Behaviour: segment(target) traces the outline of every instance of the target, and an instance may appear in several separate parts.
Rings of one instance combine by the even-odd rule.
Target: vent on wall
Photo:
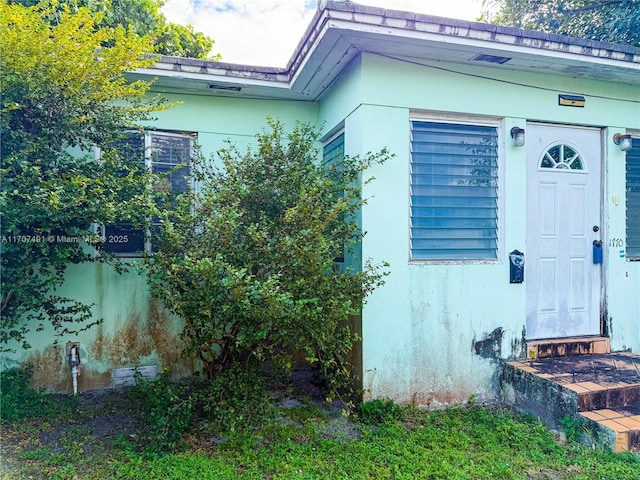
[[[112,379],[114,388],[122,388],[136,385],[137,383],[136,373],[139,373],[141,377],[149,380],[153,380],[157,378],[157,366],[153,365],[148,366],[128,367],[114,369]]]
[[[226,85],[218,84],[209,84],[208,87],[209,89],[216,90],[228,91],[239,92],[241,91],[241,87],[237,86]]]
[[[486,54],[478,54],[472,58],[471,57],[471,61],[484,62],[488,63],[503,64],[511,60],[511,57],[505,57]]]

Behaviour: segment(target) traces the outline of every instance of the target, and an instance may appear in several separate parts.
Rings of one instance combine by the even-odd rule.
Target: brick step
[[[550,428],[562,430],[565,426],[560,422],[568,416],[589,431],[588,439],[596,445],[606,445],[619,451],[640,451],[640,355],[624,352],[570,357],[554,357],[541,359],[506,362],[500,377],[503,400],[518,409],[535,415]]]
[[[578,355],[584,355],[605,354],[610,353],[610,342],[609,338],[603,337],[569,337],[571,338],[551,339],[535,340],[527,342],[527,359],[534,360],[547,358],[566,357],[572,357]]]
[[[637,405],[640,405],[640,384],[612,386],[608,387],[603,385],[592,382],[584,382],[573,384],[566,384],[562,386],[577,392],[578,411],[583,412],[606,409],[623,409]]]
[[[597,431],[599,436],[607,435],[612,439],[609,443],[614,445],[614,450],[617,452],[629,451],[636,452],[640,452],[640,414],[634,415],[629,415],[629,411],[624,410],[620,411],[611,409],[600,409],[579,413],[585,423],[591,432]],[[638,405],[636,411],[640,412],[640,405]]]

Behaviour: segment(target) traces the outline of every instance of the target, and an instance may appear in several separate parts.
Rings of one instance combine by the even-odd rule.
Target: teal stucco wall
[[[389,397],[399,402],[435,406],[466,401],[469,397],[488,398],[495,396],[498,360],[525,355],[525,284],[510,284],[507,254],[514,249],[526,252],[526,148],[513,147],[508,131],[516,125],[526,128],[528,121],[596,127],[602,131],[603,184],[602,200],[603,238],[605,247],[603,313],[614,350],[640,351],[640,265],[620,255],[619,239],[625,238],[625,210],[624,155],[610,140],[615,132],[640,128],[640,87],[541,74],[525,74],[504,69],[436,63],[425,66],[366,53],[355,59],[317,102],[298,102],[190,95],[169,96],[182,104],[159,114],[153,128],[195,132],[206,156],[223,147],[223,139],[230,139],[242,149],[253,141],[253,135],[264,126],[267,114],[292,125],[295,120],[315,122],[328,140],[337,130],[345,131],[345,153],[356,156],[388,148],[396,157],[367,173],[376,179],[364,186],[363,194],[368,200],[359,219],[366,236],[351,262],[359,265],[363,261],[390,262],[390,273],[384,286],[372,294],[362,312],[361,368],[365,399]],[[411,262],[409,255],[409,214],[410,122],[413,118],[456,121],[491,118],[499,127],[499,237],[498,260],[490,262]],[[64,289],[95,305],[95,314],[105,319],[103,324],[75,338],[62,338],[62,342],[80,340],[85,363],[80,388],[108,387],[113,367],[152,364],[170,368],[177,376],[193,370],[194,363],[180,358],[177,336],[181,323],[149,297],[143,276],[133,273],[119,277],[107,267],[94,266],[74,268]],[[34,349],[12,358],[14,362],[34,361],[39,384],[62,390],[71,388],[70,376],[61,351],[51,346],[51,332],[41,332],[32,342]],[[582,94],[587,100],[584,109],[558,106],[559,93]]]
[[[182,357],[179,335],[182,327],[181,320],[167,311],[159,300],[150,297],[145,277],[140,271],[137,259],[127,260],[131,267],[128,273],[119,276],[109,265],[82,265],[69,268],[64,285],[60,293],[92,305],[93,319],[103,319],[101,324],[77,335],[63,335],[56,345],[52,329],[32,333],[28,339],[33,348],[27,350],[17,349],[15,354],[3,356],[4,369],[29,362],[34,366],[33,384],[57,391],[70,391],[72,387],[70,368],[65,360],[66,342],[80,342],[81,374],[78,379],[79,390],[107,388],[112,384],[113,368],[155,365],[159,371],[166,368],[173,377],[186,376],[199,367],[196,361]],[[224,140],[230,140],[242,153],[255,141],[255,134],[267,126],[266,119],[269,115],[291,126],[297,121],[317,123],[318,105],[311,102],[292,102],[269,100],[205,97],[194,95],[165,95],[175,106],[159,113],[149,127],[160,130],[196,133],[203,155],[215,162],[215,152],[228,145]]]
[[[397,401],[434,406],[466,401],[471,395],[486,399],[495,395],[498,358],[516,358],[525,354],[525,284],[509,284],[507,253],[516,248],[526,253],[526,148],[513,147],[508,132],[515,124],[526,128],[527,121],[599,127],[602,132],[604,172],[603,194],[604,244],[609,245],[610,238],[624,238],[624,156],[611,141],[612,133],[640,126],[640,89],[636,86],[624,86],[591,81],[436,63],[430,68],[367,53],[321,102],[320,121],[345,115],[345,148],[349,155],[389,148],[396,156],[393,160],[372,170],[375,181],[365,186],[364,194],[369,200],[362,213],[362,227],[367,233],[362,246],[362,259],[391,262],[391,273],[385,285],[373,294],[363,310],[362,326],[363,338],[362,353],[364,398],[389,397]],[[500,124],[499,197],[499,256],[496,262],[411,262],[409,258],[409,191],[410,121],[419,118],[467,121],[474,118],[494,118]],[[640,321],[638,304],[640,265],[620,257],[619,248],[609,248],[605,251],[603,310],[614,350],[629,349],[640,351]],[[570,92],[587,96],[586,108],[559,107],[557,94]],[[345,106],[343,92],[358,83],[357,104]],[[636,102],[620,102],[609,98],[628,98]]]

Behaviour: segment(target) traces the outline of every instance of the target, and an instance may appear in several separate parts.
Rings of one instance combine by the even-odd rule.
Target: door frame
[[[608,238],[608,225],[606,221],[605,202],[605,195],[606,185],[605,181],[606,163],[605,147],[606,127],[591,125],[583,125],[537,121],[526,121],[526,130],[531,131],[530,127],[564,127],[576,130],[599,131],[599,152],[600,170],[598,180],[599,184],[598,201],[599,205],[598,216],[601,238],[603,245],[603,261],[599,270],[600,282],[600,288],[598,302],[598,310],[599,336],[604,336],[608,336],[606,320],[606,269],[608,258],[605,239]],[[528,204],[530,200],[527,194],[529,182],[529,166],[528,151],[525,151],[525,183],[527,187],[525,191],[525,233],[525,244],[529,240],[528,217]],[[525,327],[528,305],[528,292],[525,286]],[[526,340],[543,340],[543,338],[531,338],[528,330],[526,334]],[[598,336],[598,335],[589,334],[583,336]],[[566,337],[553,337],[555,339]],[[532,259],[527,259],[529,264]],[[525,282],[527,281],[525,272]]]

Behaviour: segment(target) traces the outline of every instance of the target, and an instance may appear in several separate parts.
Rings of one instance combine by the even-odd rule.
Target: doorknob
[[[600,230],[599,226],[595,225],[593,227],[593,231],[596,232],[598,232]]]

